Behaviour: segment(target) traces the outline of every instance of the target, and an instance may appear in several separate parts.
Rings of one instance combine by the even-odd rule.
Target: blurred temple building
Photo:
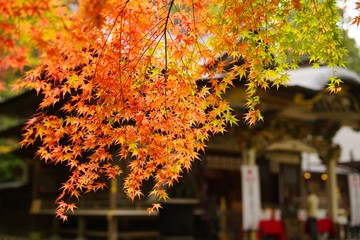
[[[333,69],[323,66],[316,69],[304,65],[300,69],[288,71],[290,81],[287,87],[273,88],[261,92],[261,110],[265,120],[250,126],[241,121],[245,112],[245,81],[239,81],[235,88],[229,89],[225,97],[231,104],[240,122],[238,126],[229,126],[226,134],[213,136],[201,161],[195,162],[192,171],[185,173],[182,179],[170,191],[171,199],[163,205],[162,211],[149,216],[146,210],[152,199],[147,199],[131,202],[122,193],[123,177],[110,181],[107,188],[98,192],[84,195],[81,199],[79,209],[64,223],[54,218],[55,202],[58,191],[68,174],[68,169],[60,165],[48,165],[34,156],[37,147],[31,146],[22,150],[18,146],[24,121],[35,112],[41,98],[33,90],[0,102],[0,176],[0,204],[0,235],[20,235],[35,239],[180,239],[228,240],[261,238],[269,234],[281,236],[291,240],[304,238],[304,201],[308,189],[315,190],[320,199],[319,223],[324,234],[335,235],[340,239],[347,234],[347,230],[352,221],[350,215],[352,210],[348,176],[360,170],[360,153],[356,152],[360,144],[357,137],[357,131],[360,127],[360,77],[350,71],[339,68],[334,72],[342,81],[342,91],[337,94],[330,94],[325,90]],[[247,206],[250,195],[259,200],[260,212],[254,211],[254,215],[259,214],[254,226],[247,225],[246,210],[259,208],[255,205]],[[259,187],[259,195],[254,194],[253,188],[244,187],[244,180]],[[249,166],[259,172],[257,177],[252,178],[251,171],[245,172],[241,166]],[[248,173],[250,178],[243,177]]]

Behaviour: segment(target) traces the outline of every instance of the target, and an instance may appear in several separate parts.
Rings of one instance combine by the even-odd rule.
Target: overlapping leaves
[[[77,207],[70,200],[78,198],[82,193],[103,188],[106,178],[113,178],[122,172],[114,160],[127,161],[130,172],[125,180],[124,191],[130,199],[143,196],[142,185],[144,181],[150,179],[154,181],[154,187],[150,194],[160,199],[168,199],[166,188],[179,179],[183,170],[190,169],[192,163],[205,148],[210,135],[224,131],[227,123],[232,124],[236,121],[227,102],[221,98],[229,87],[234,87],[234,80],[242,80],[246,87],[248,113],[244,120],[251,124],[262,118],[259,106],[261,101],[257,90],[286,84],[287,76],[283,70],[296,68],[304,55],[317,65],[341,66],[343,52],[336,23],[338,19],[335,1],[243,0],[180,0],[147,0],[143,1],[127,0],[97,0],[93,1],[81,1],[77,10],[71,13],[58,11],[54,14],[61,23],[51,37],[40,34],[34,40],[41,49],[41,64],[27,74],[22,85],[36,89],[44,98],[38,114],[28,121],[25,131],[23,145],[33,144],[37,139],[42,143],[37,154],[47,162],[67,164],[72,175],[63,186],[58,201],[57,215],[66,220],[65,213]],[[333,79],[329,86],[330,91],[338,91],[337,79]],[[50,1],[41,1],[48,6],[52,6]],[[155,204],[151,210],[158,209],[159,205]],[[52,27],[46,24],[45,30]]]

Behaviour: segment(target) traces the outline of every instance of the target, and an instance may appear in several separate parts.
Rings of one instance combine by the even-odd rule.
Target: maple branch
[[[138,57],[136,62],[132,68],[132,70],[135,70],[138,65],[149,48],[157,41],[154,48],[150,56],[150,59],[154,54],[158,45],[159,45],[161,39],[161,35],[163,35],[163,31],[157,34],[158,31],[162,28],[163,28],[166,23],[161,23],[165,19],[161,19],[160,21],[155,24],[152,28],[150,28],[148,33],[143,36],[140,40],[130,47],[126,56],[129,56],[131,51],[133,51],[137,46],[143,42],[143,40],[147,39],[147,41],[143,44],[144,46],[142,50],[143,50]],[[149,62],[146,66],[144,71],[146,72],[147,68],[148,70]],[[146,38],[149,36],[156,36],[153,38]],[[163,8],[167,6],[165,5]],[[166,18],[165,21],[166,22]]]
[[[113,30],[116,25],[118,19],[121,15],[125,9],[127,5],[130,1],[131,0],[127,0],[124,4],[124,5],[116,17],[112,26],[109,31],[108,35],[107,35],[98,57],[97,62],[95,66],[94,77],[96,76],[97,68],[103,53],[106,45]]]
[[[160,41],[159,37],[161,38],[162,33],[160,33],[157,35],[156,35],[155,36],[156,31],[155,30],[155,34],[154,32],[155,38],[152,40],[148,39],[144,44],[143,52],[139,56],[137,61],[133,68],[134,69],[135,69],[137,65],[138,65],[142,58],[146,53],[148,49],[156,42],[154,41],[158,40],[154,48],[154,49],[151,54],[151,58],[153,56]],[[159,26],[156,25],[158,30],[162,28],[164,24],[163,24]],[[149,64],[147,64],[146,68],[145,66],[145,72],[148,67]],[[140,43],[140,41],[136,44],[136,45]],[[161,22],[160,20],[159,24]],[[145,38],[144,36],[143,40]],[[148,35],[150,35],[149,33]]]
[[[171,0],[169,8],[166,19],[164,29],[164,34],[165,50],[165,71],[167,71],[168,67],[167,45],[167,26],[169,21],[170,15],[174,2],[174,0]]]

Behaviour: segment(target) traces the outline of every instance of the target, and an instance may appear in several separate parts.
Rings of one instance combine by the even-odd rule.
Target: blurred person
[[[309,190],[308,197],[307,195],[306,202],[306,213],[307,211],[306,231],[310,236],[312,240],[317,240],[319,239],[318,234],[317,223],[317,219],[319,207],[319,199],[317,195],[312,191],[314,190]]]

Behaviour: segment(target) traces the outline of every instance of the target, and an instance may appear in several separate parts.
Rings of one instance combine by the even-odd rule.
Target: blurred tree
[[[14,155],[9,153],[5,153],[7,154],[0,154],[0,184],[2,183],[6,183],[10,182],[19,181],[23,180],[24,170],[24,165],[25,163],[20,159]],[[1,147],[0,150],[1,152]]]
[[[348,53],[345,62],[347,68],[355,72],[360,75],[360,52],[359,48],[356,43],[356,41],[352,38],[348,37],[348,35],[346,34],[344,34],[344,38],[343,42],[344,46],[348,51]]]

